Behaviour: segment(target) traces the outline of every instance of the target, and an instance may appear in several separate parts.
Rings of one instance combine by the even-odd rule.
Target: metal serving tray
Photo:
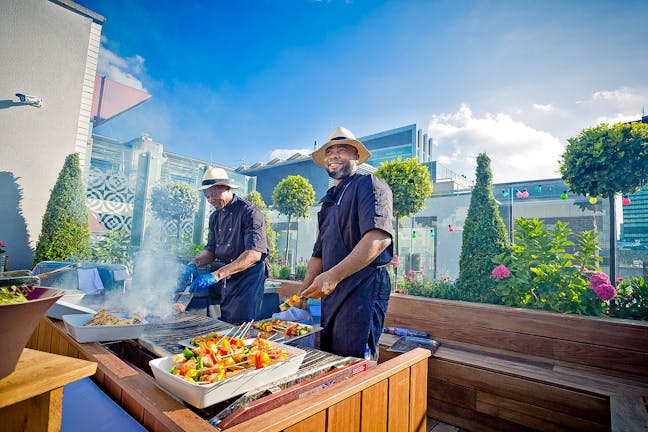
[[[91,342],[101,342],[131,339],[136,339],[143,333],[145,321],[136,324],[110,325],[84,326],[95,314],[87,314],[75,314],[62,316],[67,332],[78,342],[82,343]],[[112,315],[122,318],[131,318],[123,314],[114,313]]]

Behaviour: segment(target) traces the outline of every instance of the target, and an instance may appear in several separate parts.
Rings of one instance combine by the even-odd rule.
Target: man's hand
[[[218,282],[217,278],[211,273],[207,273],[199,276],[194,280],[189,290],[193,293],[199,293],[210,287]]]
[[[339,281],[331,272],[323,272],[315,277],[310,285],[306,289],[301,292],[301,296],[307,298],[318,299],[324,296],[331,294],[335,289]]]
[[[186,267],[183,274],[183,280],[187,283],[191,282],[192,281],[196,278],[197,278],[199,274],[197,265],[193,263],[189,263]]]

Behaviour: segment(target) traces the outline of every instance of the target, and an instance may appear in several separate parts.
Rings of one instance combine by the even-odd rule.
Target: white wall
[[[103,18],[67,0],[54,1],[40,0],[0,0],[0,240],[6,243],[10,270],[31,268],[33,253],[40,232],[42,219],[52,188],[67,155],[77,151],[84,163],[87,142],[90,136],[90,113],[100,34]],[[19,104],[15,93],[25,93],[41,97],[44,102],[41,108]]]

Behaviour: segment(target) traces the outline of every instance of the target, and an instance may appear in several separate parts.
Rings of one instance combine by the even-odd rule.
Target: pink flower
[[[616,282],[615,280],[615,285],[617,285],[625,279],[622,277],[617,277]]]
[[[393,254],[393,258],[389,265],[391,265],[395,268],[401,267],[400,266],[400,262],[399,258],[397,254]]]
[[[492,276],[498,279],[502,279],[507,278],[510,276],[510,271],[507,267],[503,265],[499,265],[492,270]]]
[[[600,284],[592,288],[593,290],[600,299],[604,301],[608,301],[616,296],[616,290],[612,285],[608,284]]]
[[[591,289],[596,290],[596,287],[600,285],[611,285],[610,281],[609,276],[602,272],[594,271],[590,272],[589,283]]]

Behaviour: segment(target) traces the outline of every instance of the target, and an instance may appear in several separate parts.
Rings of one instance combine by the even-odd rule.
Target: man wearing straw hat
[[[347,129],[338,126],[329,136],[326,143],[311,155],[314,162],[323,167],[334,181],[334,185],[322,200],[322,207],[318,215],[319,232],[300,293],[305,298],[322,299],[322,332],[320,336],[320,349],[343,356],[378,358],[378,340],[381,333],[391,288],[386,265],[392,260],[392,192],[384,181],[372,175],[356,174],[357,166],[370,158],[369,150]]]
[[[191,292],[198,293],[209,290],[207,309],[207,315],[217,317],[216,304],[220,303],[220,319],[229,323],[236,324],[255,319],[261,308],[265,280],[268,274],[265,259],[269,251],[264,218],[262,212],[253,204],[238,197],[232,190],[240,187],[229,179],[225,170],[217,167],[209,169],[203,174],[201,189],[207,200],[214,208],[209,220],[209,232],[207,245],[200,255],[192,259],[188,265],[185,273],[195,277],[191,286]],[[213,263],[218,262],[216,270],[198,276],[198,267]],[[191,302],[188,309],[192,308]]]

